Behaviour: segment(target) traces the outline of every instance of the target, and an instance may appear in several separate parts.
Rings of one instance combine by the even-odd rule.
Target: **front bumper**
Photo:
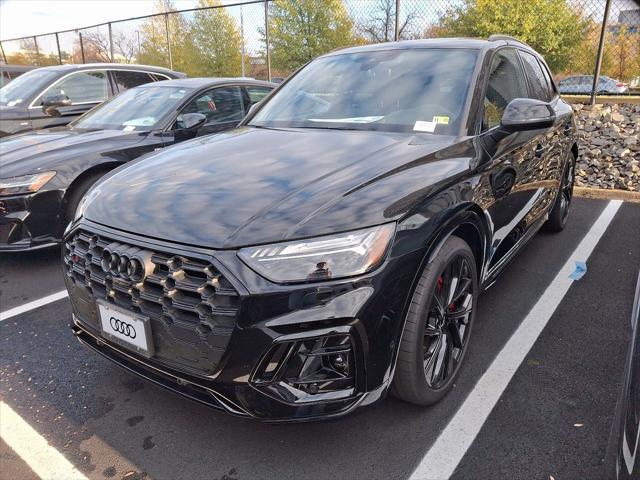
[[[5,197],[0,197],[0,252],[25,251],[48,247],[59,243],[62,235],[61,205],[62,197],[62,191],[53,190],[38,192],[27,195],[20,195]]]
[[[69,232],[64,240],[63,256],[83,255],[91,237],[97,250],[108,244],[115,250],[120,245],[153,251],[155,262],[171,264],[177,258],[193,272],[202,261],[206,272],[215,269],[217,281],[229,282],[237,294],[237,301],[224,300],[227,316],[219,321],[215,308],[210,312],[209,307],[223,302],[212,292],[189,298],[187,287],[190,280],[177,270],[149,277],[149,281],[163,286],[161,291],[143,281],[131,300],[126,292],[127,284],[107,280],[98,268],[98,262],[67,268],[66,282],[73,308],[73,331],[82,343],[123,367],[153,382],[197,401],[233,414],[274,422],[307,421],[342,416],[361,406],[368,405],[382,398],[390,385],[405,306],[419,260],[417,252],[390,260],[374,272],[357,278],[310,284],[282,286],[270,283],[246,267],[232,251],[214,251],[153,241],[117,231],[84,220]],[[339,383],[305,382],[309,378],[291,380],[285,375],[272,379],[264,372],[266,363],[286,372],[289,364],[303,346],[336,338],[349,338],[349,381]],[[95,298],[107,299],[104,281],[114,293],[112,301],[122,307],[129,304],[133,312],[149,316],[156,354],[148,358],[113,342],[102,334]],[[79,231],[84,232],[78,250],[68,250],[69,242],[76,238]],[[273,361],[272,352],[283,346],[293,352]],[[303,355],[330,355],[323,350]],[[181,278],[177,284],[171,280],[167,288],[167,278]],[[191,292],[206,292],[203,284]],[[206,333],[198,329],[209,323]],[[153,299],[152,291],[163,297]],[[228,315],[234,309],[233,319]]]

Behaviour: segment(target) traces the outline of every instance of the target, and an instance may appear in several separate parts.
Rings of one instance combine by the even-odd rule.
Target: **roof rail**
[[[515,37],[503,34],[494,34],[490,36],[489,36],[488,40],[490,41],[494,41],[503,40],[516,42],[520,44],[528,46],[526,42],[522,41]]]

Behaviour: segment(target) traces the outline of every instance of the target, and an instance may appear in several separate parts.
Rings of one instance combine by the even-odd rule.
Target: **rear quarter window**
[[[531,90],[529,97],[544,101],[549,101],[553,97],[547,80],[541,66],[536,57],[528,52],[520,50],[519,53],[523,61],[525,70]]]

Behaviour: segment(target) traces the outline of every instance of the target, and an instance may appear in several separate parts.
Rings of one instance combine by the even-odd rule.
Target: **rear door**
[[[29,108],[29,112],[34,129],[46,128],[66,125],[87,111],[103,102],[111,96],[112,92],[106,70],[89,70],[74,72],[64,76],[55,82],[42,93],[39,97],[34,100]],[[56,108],[58,115],[48,115],[42,111],[42,99],[48,95],[56,95],[58,94],[66,95],[73,103],[69,106]]]
[[[243,87],[246,93],[245,98],[245,108],[247,112],[255,104],[263,100],[273,89],[272,87],[257,85],[248,85]]]

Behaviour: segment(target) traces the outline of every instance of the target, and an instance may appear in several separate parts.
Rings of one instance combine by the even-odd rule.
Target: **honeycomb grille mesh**
[[[174,367],[186,369],[195,374],[208,375],[213,373],[225,350],[236,322],[239,309],[239,294],[211,262],[124,243],[86,231],[79,231],[65,241],[63,256],[66,276],[72,284],[85,290],[89,295],[150,319],[156,360]],[[147,272],[141,280],[133,280],[137,277],[105,269],[103,259],[109,259],[110,252],[137,252],[147,256]],[[97,315],[92,326],[96,329],[100,328]]]

